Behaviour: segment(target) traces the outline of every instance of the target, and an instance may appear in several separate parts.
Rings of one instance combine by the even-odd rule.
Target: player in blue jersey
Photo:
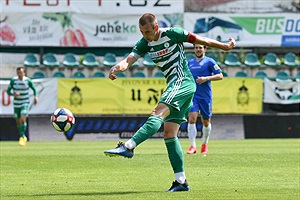
[[[184,170],[184,166],[183,151],[177,136],[180,125],[187,120],[188,114],[192,105],[192,100],[196,87],[194,79],[189,69],[184,50],[183,42],[188,42],[194,44],[200,44],[225,50],[231,50],[235,45],[235,39],[229,38],[229,43],[222,43],[211,39],[198,36],[181,28],[159,28],[156,17],[150,13],[146,13],[139,18],[139,28],[143,37],[139,40],[133,48],[130,54],[110,69],[109,78],[112,80],[117,79],[116,72],[122,72],[126,70],[141,57],[148,54],[159,69],[163,72],[166,79],[167,85],[156,108],[151,112],[150,116],[142,127],[135,133],[133,137],[128,140],[124,143],[120,142],[116,148],[104,151],[105,154],[111,156],[120,156],[132,158],[134,154],[133,151],[137,146],[152,136],[158,131],[162,124],[164,125],[164,140],[167,150],[169,159],[174,173],[175,179],[170,188],[167,192],[188,191],[190,188],[187,182]]]
[[[196,138],[197,134],[196,123],[199,112],[200,110],[202,125],[203,123],[202,131],[203,135],[202,142],[201,153],[205,155],[208,153],[208,144],[209,136],[211,132],[211,122],[210,124],[212,113],[212,96],[211,81],[215,81],[222,80],[223,76],[222,71],[216,62],[211,58],[205,56],[206,46],[197,44],[194,44],[194,50],[195,58],[188,61],[188,65],[191,72],[196,82],[196,91],[193,98],[193,105],[190,111],[188,118],[188,128],[187,126],[189,140],[191,145],[186,154],[195,154],[197,150],[196,145]]]

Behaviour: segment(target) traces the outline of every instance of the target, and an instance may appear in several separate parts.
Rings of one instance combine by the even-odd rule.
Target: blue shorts
[[[190,110],[190,112],[199,112],[200,110],[200,113],[204,119],[208,119],[212,117],[212,100],[210,99],[201,99],[193,98],[193,104]]]

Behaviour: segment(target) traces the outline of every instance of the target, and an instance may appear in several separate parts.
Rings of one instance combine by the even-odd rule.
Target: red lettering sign
[[[10,104],[10,97],[7,93],[6,90],[3,90],[2,93],[2,105],[5,106],[9,106]]]
[[[46,5],[51,6],[58,6],[60,1],[66,1],[68,6],[70,5],[70,1],[72,0],[55,0],[55,2],[54,3],[50,3],[53,2],[53,0],[50,2],[50,0],[45,0],[46,4]],[[23,0],[23,5],[26,6],[41,6],[41,3],[35,3],[31,2],[31,3],[27,0]],[[5,1],[7,6],[8,4],[9,6],[9,1],[11,0],[7,0]],[[101,5],[101,1],[103,0],[98,0],[98,4]]]
[[[36,3],[27,3],[27,0],[24,0],[23,3],[24,6],[39,6],[42,4]]]

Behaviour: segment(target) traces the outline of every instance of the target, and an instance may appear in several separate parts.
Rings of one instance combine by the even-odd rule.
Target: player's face
[[[17,75],[20,80],[24,79],[23,78],[24,75],[25,77],[25,73],[24,69],[20,68],[22,69],[17,70]]]
[[[203,45],[195,44],[194,48],[194,52],[197,58],[201,58],[205,55],[206,49]]]
[[[154,29],[151,24],[147,23],[147,24],[143,25],[145,26],[139,25],[140,31],[144,38],[149,42],[154,41],[152,40],[157,40],[158,38],[158,25],[155,25]]]

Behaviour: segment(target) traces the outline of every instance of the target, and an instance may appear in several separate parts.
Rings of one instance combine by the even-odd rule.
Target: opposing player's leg
[[[197,152],[196,147],[196,140],[197,132],[196,123],[198,114],[199,113],[193,110],[194,105],[191,109],[191,112],[189,113],[188,122],[187,130],[188,132],[188,137],[190,141],[190,146],[187,152],[187,154],[195,154]]]
[[[208,152],[208,144],[209,138],[211,131],[211,127],[210,118],[206,119],[205,118],[204,120],[202,116],[202,120],[203,125],[202,129],[203,135],[202,141],[201,154],[207,154]]]
[[[202,133],[203,131],[202,145],[201,150],[201,154],[202,154],[206,155],[208,152],[208,145],[209,137],[211,133],[211,125],[210,121],[212,114],[212,101],[208,99],[205,99],[201,100],[200,110],[201,114],[201,120],[203,124]]]

